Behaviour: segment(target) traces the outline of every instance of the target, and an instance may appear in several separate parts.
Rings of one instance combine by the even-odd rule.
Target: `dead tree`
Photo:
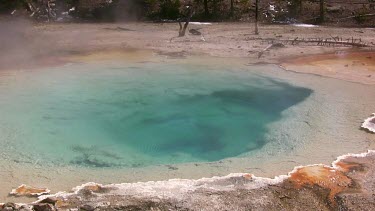
[[[177,22],[179,23],[179,28],[180,26],[179,31],[179,37],[181,37],[185,36],[187,27],[188,27],[189,21],[190,20],[186,20],[184,24],[182,25],[181,21]]]
[[[370,17],[375,16],[375,12],[374,14],[363,14],[351,16],[346,17],[338,19],[340,20],[338,21],[342,20],[354,18],[363,17]]]
[[[295,39],[288,39],[268,40],[269,45],[270,44],[276,44],[281,43],[293,45],[297,45],[301,43],[305,43],[307,44],[309,43],[320,46],[348,46],[362,48],[369,48],[374,46],[374,44],[373,43],[369,44],[364,42],[359,38],[360,39],[355,39],[354,37],[346,39],[344,39],[339,37],[335,37],[331,36],[331,38],[300,38],[296,37]],[[262,51],[265,51],[269,49],[270,48],[264,48],[266,49]],[[279,43],[274,43],[276,41]]]
[[[179,30],[179,37],[181,37],[185,36],[187,27],[188,27],[190,20],[192,17],[194,13],[193,9],[191,5],[187,5],[189,6],[186,6],[186,11],[185,16],[184,18],[180,18],[178,19],[179,27],[180,27]],[[182,24],[182,22],[183,21],[186,23]]]
[[[234,0],[230,0],[230,17],[233,17],[234,13]]]
[[[173,36],[170,40],[171,43],[173,39],[179,37],[184,37],[186,33],[187,28],[189,24],[190,20],[194,14],[194,11],[191,5],[189,5],[183,8],[185,9],[184,12],[185,13],[184,17],[176,19],[179,25],[179,31],[178,36],[174,37]],[[182,23],[185,22],[184,24]]]
[[[26,0],[27,5],[29,10],[30,10],[31,14],[30,15],[31,17],[35,15],[34,14],[38,11],[38,9],[31,0]]]
[[[24,2],[26,2],[28,9],[31,12],[30,17],[33,17],[39,20],[44,20],[48,21],[55,20],[56,18],[56,0],[40,0],[36,2],[34,2],[31,0],[27,0]]]
[[[209,16],[209,15],[208,0],[204,0],[204,13],[206,18],[210,17]]]
[[[259,52],[258,53],[258,59],[261,58],[261,57],[264,53],[265,52],[270,49],[273,48],[281,48],[286,47],[281,43],[273,43],[269,45],[265,48]]]
[[[325,21],[325,0],[320,0],[320,18],[319,22],[322,23]]]
[[[258,26],[259,10],[259,0],[256,0],[255,9],[255,34],[258,35],[259,33]]]

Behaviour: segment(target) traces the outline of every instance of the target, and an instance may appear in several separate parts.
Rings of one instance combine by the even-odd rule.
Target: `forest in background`
[[[192,7],[194,12],[191,20],[202,21],[254,21],[256,0],[59,0],[2,0],[0,3],[0,12],[5,15],[20,16],[26,16],[41,21],[85,21],[89,20],[100,21],[125,21],[129,20],[156,21],[174,21],[184,16],[184,11],[187,5]],[[310,23],[314,24],[323,22],[342,25],[351,24],[375,25],[375,0],[273,0],[258,0],[259,4],[259,15],[260,21],[268,23]]]

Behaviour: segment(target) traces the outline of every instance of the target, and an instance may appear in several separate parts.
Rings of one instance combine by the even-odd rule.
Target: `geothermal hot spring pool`
[[[57,67],[34,70],[4,71],[0,76],[0,125],[1,187],[6,192],[23,183],[32,185],[64,190],[88,181],[107,183],[143,181],[176,178],[194,178],[224,175],[234,172],[249,172],[261,176],[273,176],[290,171],[294,166],[315,163],[330,163],[336,156],[350,152],[361,152],[373,147],[369,144],[370,136],[359,129],[361,121],[374,111],[367,105],[374,104],[375,92],[373,87],[310,75],[291,73],[272,65],[254,66],[239,65],[235,66],[180,62],[174,60],[165,62],[119,62],[75,63]]]

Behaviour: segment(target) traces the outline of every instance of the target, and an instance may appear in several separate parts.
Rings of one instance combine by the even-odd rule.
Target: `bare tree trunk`
[[[182,27],[182,23],[180,21],[179,24],[180,27],[179,32],[179,37],[181,37],[185,36],[187,27],[188,27],[189,22],[188,19]]]
[[[259,16],[258,18],[259,8],[259,0],[256,0],[255,11],[255,34],[257,35],[259,34],[258,25],[258,20]]]
[[[217,0],[213,0],[213,18],[215,18],[216,20],[217,16],[217,8],[218,10]]]
[[[182,26],[181,19],[178,20],[179,26],[180,27],[179,30],[179,37],[181,37],[185,36],[187,27],[188,27],[190,20],[194,14],[194,12],[192,6],[188,6],[187,9],[186,17],[184,18],[185,20],[184,26],[183,24]]]
[[[234,0],[231,0],[230,3],[230,16],[233,17],[234,13]]]
[[[290,12],[293,17],[299,17],[297,16],[301,15],[302,9],[302,0],[294,0],[292,1],[290,6],[291,6]]]
[[[209,17],[209,11],[208,4],[208,0],[204,0],[204,4],[205,16],[206,18]]]
[[[320,21],[319,19],[320,23],[323,23],[325,20],[325,2],[324,0],[320,0]]]
[[[31,0],[26,0],[26,2],[30,11],[32,12],[33,15],[37,10],[36,6],[35,6]]]

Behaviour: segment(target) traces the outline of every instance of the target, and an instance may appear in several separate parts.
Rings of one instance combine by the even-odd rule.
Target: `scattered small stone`
[[[348,67],[350,65],[346,64],[345,67]]]
[[[19,209],[19,211],[33,211],[31,206],[27,205],[22,205]]]
[[[372,75],[368,75],[367,77],[372,77]]]
[[[33,210],[38,211],[54,211],[56,210],[54,206],[52,204],[44,203],[37,203],[39,204],[35,204],[33,207]]]
[[[11,211],[16,210],[14,208],[10,207],[5,207],[1,210],[4,211]]]
[[[95,209],[96,208],[90,205],[86,205],[88,204],[82,206],[81,205],[80,210],[87,211],[94,211]]]
[[[7,202],[9,203],[5,203],[2,208],[2,211],[5,211],[16,210],[16,204],[11,202]]]
[[[189,32],[193,35],[201,35],[202,33],[198,30],[200,29],[190,29]]]
[[[44,203],[51,204],[55,205],[58,200],[56,197],[48,197],[40,201],[40,203]]]
[[[288,198],[286,199],[291,199],[291,197],[287,195],[283,195],[278,197],[281,199],[283,199]]]
[[[274,43],[273,45],[272,43],[272,48],[281,48],[285,47],[285,45],[281,43]]]
[[[361,30],[354,30],[354,32],[361,33],[365,33]]]

